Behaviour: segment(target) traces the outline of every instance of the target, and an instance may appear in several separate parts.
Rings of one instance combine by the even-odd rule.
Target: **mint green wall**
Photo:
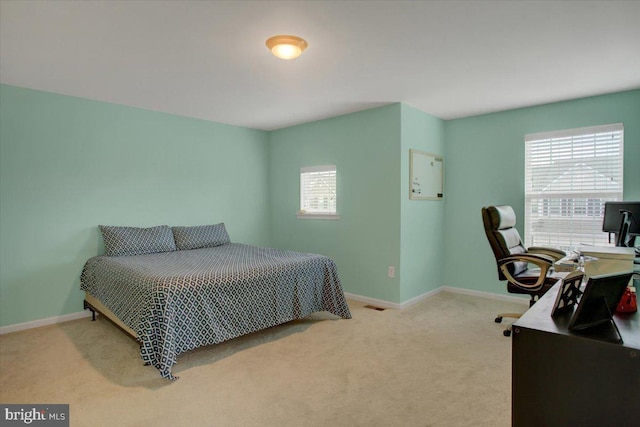
[[[336,261],[345,292],[393,302],[400,302],[400,277],[387,278],[387,266],[400,266],[400,206],[398,195],[401,165],[400,158],[400,103],[306,124],[271,132],[270,136],[271,208],[272,244],[276,247],[323,254],[331,257]],[[337,168],[337,207],[341,220],[324,220],[296,219],[296,213],[299,208],[299,171],[302,166],[335,164]]]
[[[401,258],[400,262],[401,290],[401,301],[404,302],[443,285],[444,269],[444,223],[445,201],[409,200],[409,150],[414,149],[444,156],[444,121],[405,104],[401,104],[401,178],[399,182],[399,189],[401,212]],[[444,163],[446,168],[447,159]]]
[[[495,262],[484,233],[481,217],[481,207],[494,204],[508,204],[513,206],[518,218],[518,229],[523,235],[524,201],[524,134],[623,122],[624,126],[625,163],[624,178],[624,199],[640,200],[640,90],[630,91],[551,104],[449,121],[445,123],[446,158],[445,163],[446,200],[445,243],[445,285],[489,292],[506,294],[504,283],[498,282]]]
[[[233,241],[326,254],[336,260],[345,291],[398,304],[444,285],[505,294],[504,285],[498,282],[492,256],[482,228],[480,207],[504,202],[513,205],[520,219],[523,215],[524,134],[618,122],[625,125],[625,198],[640,200],[640,90],[619,93],[444,122],[403,103],[291,127],[269,133],[104,103],[0,85],[0,327],[80,311],[83,293],[79,290],[79,275],[86,259],[104,251],[97,224],[148,226],[162,224],[191,225],[225,221]],[[337,164],[339,220],[297,220],[300,166]],[[445,157],[445,197],[443,202],[412,201],[408,200],[409,148],[441,154]],[[396,266],[396,278],[387,278],[387,266]]]
[[[232,241],[264,245],[269,243],[269,211],[268,134],[264,132],[3,85],[0,93],[0,326],[8,325],[81,311],[83,295],[79,288],[79,277],[84,261],[104,250],[97,224],[148,226],[163,224],[190,225],[226,222]]]

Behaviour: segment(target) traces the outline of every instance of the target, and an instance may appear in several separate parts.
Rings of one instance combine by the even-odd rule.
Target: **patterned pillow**
[[[168,225],[145,228],[131,227],[109,226],[99,225],[105,244],[105,255],[110,256],[121,256],[146,254],[173,251],[177,250],[171,229]]]
[[[179,250],[184,250],[218,246],[231,242],[223,222],[215,225],[210,225],[183,227],[178,226],[172,227],[174,239]]]

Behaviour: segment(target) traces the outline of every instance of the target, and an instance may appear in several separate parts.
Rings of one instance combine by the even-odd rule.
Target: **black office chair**
[[[507,289],[509,293],[524,294],[530,295],[529,307],[531,306],[560,279],[567,274],[551,274],[553,263],[567,255],[562,251],[553,248],[535,247],[525,248],[515,227],[516,221],[515,211],[509,206],[490,206],[482,208],[482,214],[485,231],[497,262],[499,280],[507,282]],[[500,313],[495,319],[495,323],[501,323],[504,317],[519,318],[523,314],[517,313]],[[511,325],[502,332],[506,337],[511,335]]]

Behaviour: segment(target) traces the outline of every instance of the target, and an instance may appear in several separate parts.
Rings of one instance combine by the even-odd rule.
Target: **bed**
[[[345,319],[351,318],[334,261],[326,256],[260,247],[229,242],[223,223],[222,239],[188,239],[188,245],[176,230],[163,225],[162,240],[168,241],[158,249],[157,238],[144,238],[141,246],[136,230],[151,230],[128,227],[118,238],[120,247],[111,243],[113,238],[107,231],[124,228],[101,229],[105,242],[106,254],[88,259],[81,275],[81,289],[86,292],[85,308],[100,312],[139,342],[142,361],[159,369],[162,377],[173,380],[172,368],[179,354],[202,346],[220,343],[239,336],[305,317],[314,312],[326,311]],[[123,241],[126,248],[134,242],[134,251],[121,251]],[[182,227],[195,236],[194,227]],[[133,228],[135,239],[130,236]]]

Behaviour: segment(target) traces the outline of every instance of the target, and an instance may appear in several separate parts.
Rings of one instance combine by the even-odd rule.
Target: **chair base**
[[[497,317],[493,320],[497,323],[501,323],[504,316],[505,317],[513,318],[517,319],[521,317],[524,313],[502,313],[497,315]],[[539,300],[539,295],[535,294],[530,294],[529,307],[531,307],[537,302],[536,295]],[[509,337],[511,334],[511,330],[512,328],[510,324],[503,332],[503,336]]]
[[[501,323],[504,317],[514,318],[517,319],[521,317],[523,315],[520,313],[502,313],[497,315],[497,317],[493,320],[497,323]],[[509,325],[503,332],[503,336],[509,337],[511,334],[512,329],[512,325]]]

